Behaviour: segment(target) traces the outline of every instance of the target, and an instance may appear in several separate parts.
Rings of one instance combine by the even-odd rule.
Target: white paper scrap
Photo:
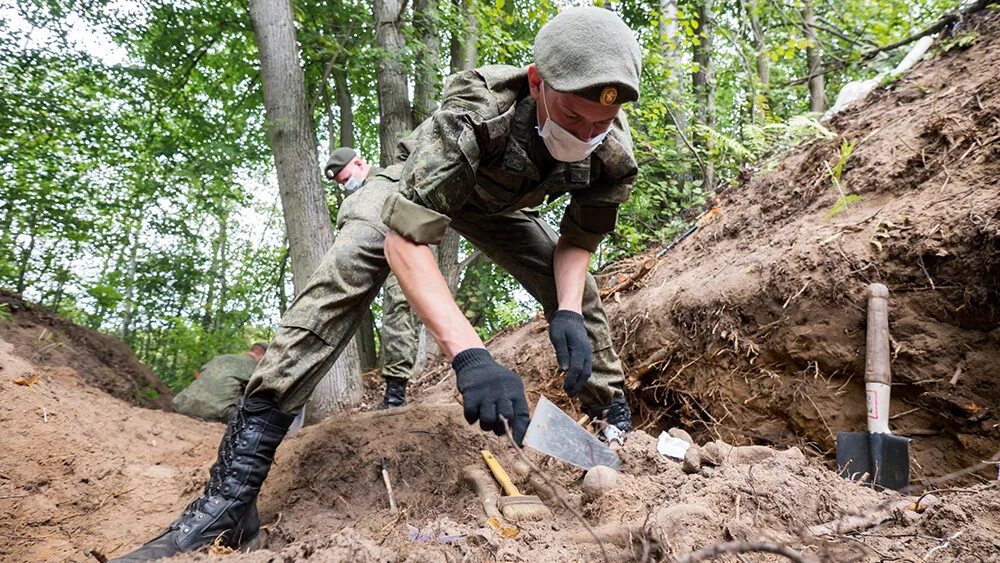
[[[665,432],[661,432],[658,439],[657,450],[662,455],[678,460],[683,460],[684,456],[690,445],[689,443],[681,439],[670,436]]]

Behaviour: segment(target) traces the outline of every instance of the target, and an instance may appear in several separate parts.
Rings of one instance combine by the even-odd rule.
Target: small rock
[[[618,478],[618,472],[609,467],[599,465],[590,469],[586,474],[584,478],[582,487],[586,496],[590,498],[596,498],[613,489],[617,486]]]
[[[685,441],[690,444],[694,444],[693,440],[689,433],[682,429],[678,428],[672,428],[668,430],[668,435],[675,438],[681,439]]]
[[[717,466],[721,465],[732,451],[733,447],[721,441],[715,441],[702,446],[701,451],[702,463],[706,465]]]
[[[685,453],[682,465],[682,470],[688,474],[695,474],[699,472],[702,464],[700,448],[692,445]]]

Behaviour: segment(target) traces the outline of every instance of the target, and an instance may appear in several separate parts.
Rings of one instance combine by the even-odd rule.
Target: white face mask
[[[352,192],[362,187],[363,181],[353,176],[352,176],[342,185],[347,191]]]
[[[544,81],[541,85],[543,102],[546,114],[546,120],[544,126],[540,129],[536,126],[538,132],[549,152],[555,159],[564,162],[577,162],[585,159],[602,144],[611,129],[587,141],[583,141],[561,126],[552,119],[548,109],[545,94]]]

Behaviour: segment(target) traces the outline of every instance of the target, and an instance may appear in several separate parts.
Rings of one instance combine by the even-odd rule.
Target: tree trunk
[[[478,64],[478,19],[476,7],[476,0],[463,0],[463,11],[465,18],[465,35],[463,43],[464,50],[463,65],[463,69],[470,69],[475,68]]]
[[[429,117],[437,108],[437,100],[441,84],[439,64],[440,50],[440,42],[434,25],[438,18],[438,0],[414,0],[413,9],[413,25],[422,45],[416,64],[415,76],[413,112],[412,124],[419,124]]]
[[[824,76],[821,71],[822,66],[820,45],[817,40],[816,29],[816,21],[813,6],[810,0],[805,0],[803,4],[802,17],[804,26],[805,36],[810,43],[806,50],[808,69],[808,85],[810,97],[810,111],[818,113],[824,112],[826,103]]]
[[[768,96],[769,90],[769,60],[767,55],[763,29],[760,19],[760,11],[759,0],[749,0],[745,7],[754,41],[754,47],[756,55],[756,83],[751,91],[751,118],[753,122],[765,122],[770,111],[770,104]]]
[[[678,176],[676,180],[682,194],[684,190],[684,186],[690,178],[690,170],[687,164],[690,157],[683,137],[687,134],[688,118],[684,102],[684,90],[682,78],[685,74],[680,48],[681,40],[678,16],[677,0],[660,0],[661,15],[659,30],[660,34],[661,50],[664,65],[663,70],[667,88],[667,103],[670,105],[676,133],[674,141],[678,153],[682,156]]]
[[[289,253],[286,244],[279,262],[279,267],[276,284],[277,296],[278,301],[279,315],[283,316],[288,307],[288,298],[286,292],[286,285],[285,280]]]
[[[28,245],[22,253],[18,271],[18,280],[16,286],[17,293],[22,294],[26,288],[26,276],[30,261],[31,256],[33,253],[36,242],[35,232],[31,232]],[[29,226],[29,232],[34,230],[34,219]]]
[[[201,326],[206,331],[211,330],[213,323],[213,314],[215,309],[216,287],[217,283],[221,278],[219,274],[221,263],[221,256],[224,251],[223,244],[226,234],[226,223],[224,217],[219,217],[219,232],[213,244],[213,253],[207,277],[208,288],[206,300],[204,305]]]
[[[355,143],[353,103],[345,71],[341,68],[334,68],[332,72],[336,93],[337,103],[339,108],[340,118],[340,146],[345,146],[354,147]]]
[[[214,274],[219,278],[219,290],[217,302],[213,315],[213,330],[220,330],[222,326],[222,317],[227,303],[228,291],[228,279],[227,275],[228,265],[228,210],[225,210],[220,220],[221,236],[220,247],[220,258],[218,270]]]
[[[265,111],[270,144],[274,155],[290,254],[294,288],[299,293],[333,242],[332,227],[321,181],[312,120],[307,110],[303,73],[296,39],[290,0],[250,0],[250,14],[260,54]],[[328,374],[318,384],[306,406],[310,420],[318,420],[360,402],[362,393],[357,346],[352,339]]]
[[[123,305],[122,320],[119,335],[121,339],[127,342],[131,334],[131,324],[134,307],[134,287],[136,279],[137,265],[137,257],[139,242],[139,233],[142,231],[141,222],[139,228],[133,232],[134,239],[130,247],[128,266],[125,283],[126,283],[125,292],[123,299]]]
[[[396,144],[404,133],[412,129],[407,74],[401,60],[405,47],[405,39],[400,29],[402,14],[405,8],[405,0],[374,0],[373,5],[376,30],[376,44],[381,51],[376,70],[380,117],[379,137],[380,141],[380,161],[382,166],[387,166],[395,160]]]
[[[328,145],[327,150],[328,154],[333,152],[338,147],[337,142],[337,129],[334,118],[327,80],[322,80],[320,86],[324,112],[327,128]],[[332,65],[336,63],[328,63]]]
[[[715,126],[715,100],[714,81],[711,56],[714,32],[713,0],[701,0],[696,9],[699,24],[700,40],[693,48],[693,56],[696,68],[693,78],[693,88],[695,96],[697,109],[697,118],[700,124],[712,131]],[[710,154],[713,143],[710,135],[705,135],[703,139],[699,139],[704,153],[703,159],[704,164],[702,189],[707,192],[713,192],[715,187],[714,163]]]

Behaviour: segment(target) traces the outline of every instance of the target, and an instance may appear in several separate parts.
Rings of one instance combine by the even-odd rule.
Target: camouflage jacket
[[[201,368],[199,377],[173,398],[174,411],[190,416],[207,420],[227,420],[242,397],[246,386],[257,365],[253,357],[246,353],[221,355],[212,359]]]
[[[497,214],[535,206],[568,192],[571,197],[560,226],[561,235],[574,245],[593,251],[606,234],[614,229],[619,204],[627,200],[637,169],[628,127],[623,113],[616,119],[604,143],[587,159],[574,163],[557,162],[548,153],[536,131],[536,103],[530,96],[526,69],[504,66],[487,66],[450,76],[440,109],[400,142],[397,160],[403,163],[399,192],[389,197],[381,213],[386,226],[419,243],[439,243],[452,216],[460,216],[466,206]]]

